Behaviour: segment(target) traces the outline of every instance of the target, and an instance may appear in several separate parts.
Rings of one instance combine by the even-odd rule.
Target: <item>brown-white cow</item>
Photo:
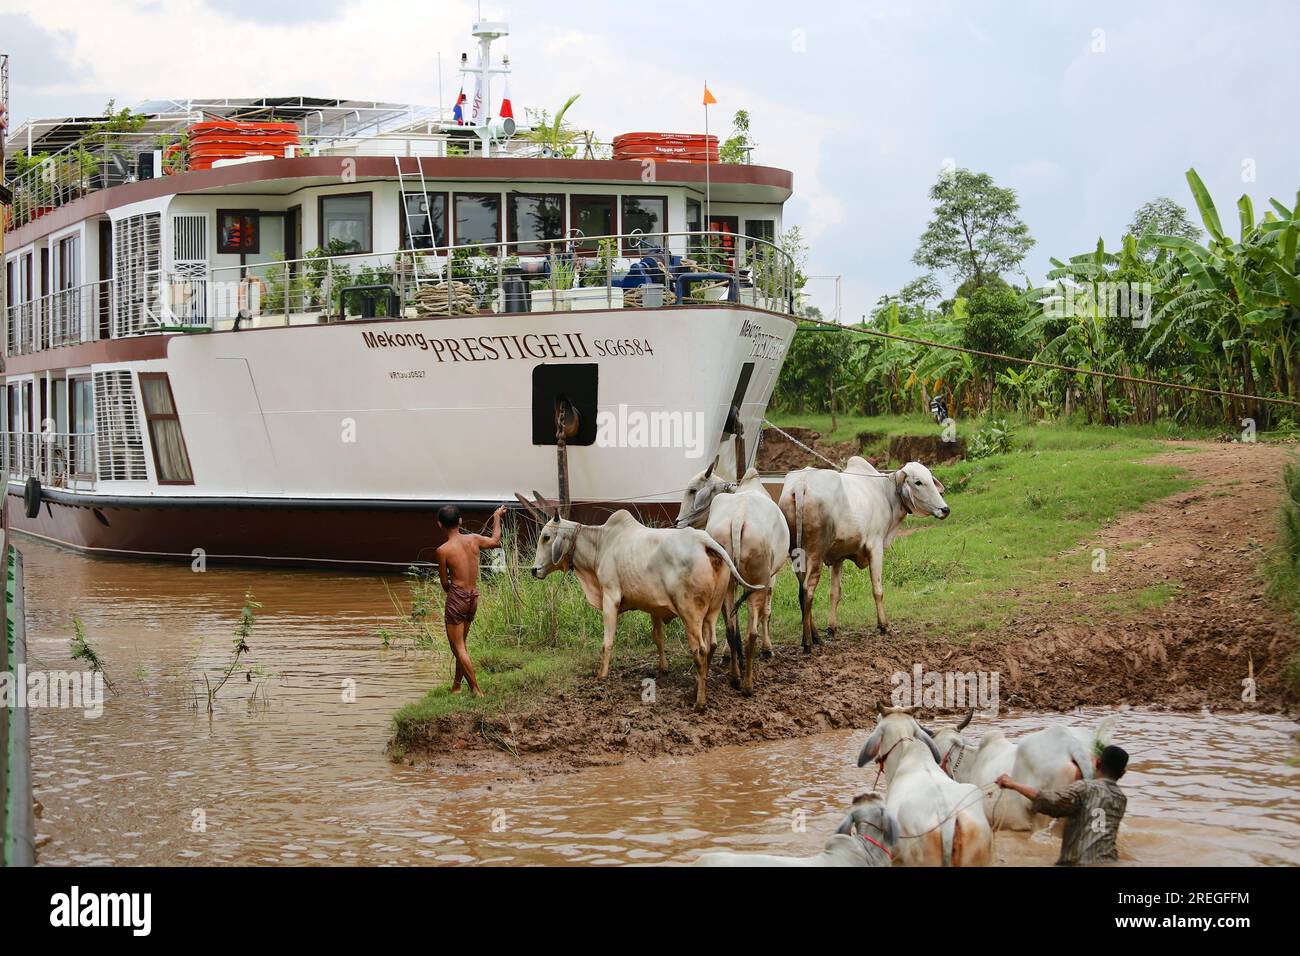
[[[757,471],[751,468],[739,483],[715,475],[716,459],[708,469],[696,476],[686,487],[676,526],[702,528],[727,551],[740,574],[762,588],[748,593],[747,639],[742,653],[739,637],[738,609],[734,594],[729,592],[724,604],[728,643],[731,650],[731,681],[747,696],[753,693],[753,660],[757,640],[761,627],[765,656],[771,656],[770,625],[773,581],[788,558],[789,534],[784,517],[764,487]],[[743,658],[743,681],[739,674]]]
[[[742,579],[726,551],[706,533],[695,529],[648,528],[626,511],[616,511],[600,526],[586,525],[560,517],[558,508],[534,491],[535,503],[516,493],[518,500],[544,524],[539,537],[532,572],[539,580],[556,570],[573,570],[589,603],[603,613],[604,635],[599,679],[607,678],[618,615],[636,609],[651,615],[654,640],[658,647],[660,673],[668,670],[664,647],[664,623],[675,618],[681,618],[697,670],[696,710],[705,708],[708,668],[716,645],[715,634],[716,621],[734,576],[745,588],[756,589]]]
[[[828,635],[837,631],[843,562],[851,559],[860,569],[869,566],[878,626],[883,633],[888,627],[883,605],[883,556],[907,514],[920,514],[945,519],[951,512],[942,495],[944,487],[924,465],[911,461],[893,473],[882,473],[860,456],[850,457],[843,472],[826,469],[806,468],[787,474],[778,503],[787,521],[793,546],[791,561],[799,583],[800,604],[803,617],[803,650],[809,654],[817,637],[812,618],[813,601],[823,566],[830,565],[832,573]]]

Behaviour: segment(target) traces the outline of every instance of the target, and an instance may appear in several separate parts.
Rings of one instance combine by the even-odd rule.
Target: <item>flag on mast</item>
[[[510,94],[509,77],[505,77],[505,84],[503,98],[499,111],[498,116],[502,118],[513,118],[513,112]]]
[[[711,153],[709,133],[708,106],[718,102],[709,89],[705,80],[703,98],[703,104],[705,115],[705,177],[706,181],[705,198],[705,212],[703,228],[706,234],[711,231],[711,188],[709,162]]]
[[[480,53],[476,58],[474,73],[474,92],[471,103],[470,125],[475,126],[481,125],[485,119],[485,107],[484,98],[485,92],[482,88],[482,58]]]
[[[453,108],[453,118],[457,125],[464,125],[464,119],[463,108],[466,98],[462,81],[462,86],[459,93]]]

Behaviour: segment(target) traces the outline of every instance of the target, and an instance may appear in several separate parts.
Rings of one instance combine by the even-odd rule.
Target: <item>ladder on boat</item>
[[[418,194],[422,199],[427,232],[417,234],[413,228],[413,219],[407,199],[408,192],[400,156],[394,156],[400,197],[406,229],[406,242],[405,251],[411,251],[411,265],[416,291],[420,290],[422,283],[419,259],[415,254],[416,250],[415,241],[418,236],[427,236],[430,249],[436,249],[436,244],[433,229],[433,217],[421,160],[416,156],[418,174],[419,188]],[[412,181],[411,196],[417,195]]]

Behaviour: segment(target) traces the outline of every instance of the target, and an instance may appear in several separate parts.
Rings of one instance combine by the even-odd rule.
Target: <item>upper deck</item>
[[[563,150],[520,133],[492,142],[406,108],[371,104],[379,120],[341,100],[328,113],[317,102],[259,101],[226,111],[231,120],[291,114],[290,143],[269,154],[198,163],[192,146],[172,151],[169,138],[185,135],[212,106],[157,113],[137,130],[107,132],[95,124],[15,178],[5,241],[5,351],[11,373],[66,365],[62,347],[148,334],[426,314],[431,287],[452,282],[450,314],[458,308],[499,313],[577,307],[640,308],[719,299],[789,314],[795,310],[796,271],[780,244],[783,206],[794,185],[789,171],[747,163],[691,163],[657,159],[619,159],[589,136]],[[708,276],[712,291],[682,287],[682,276]],[[36,145],[72,135],[55,124]],[[634,294],[642,285],[663,286],[664,297]],[[34,135],[30,124],[8,138],[11,145]]]

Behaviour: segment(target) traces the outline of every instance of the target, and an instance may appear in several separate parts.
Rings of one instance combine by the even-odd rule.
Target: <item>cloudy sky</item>
[[[1300,72],[1295,50],[1300,7],[1289,2],[977,2],[712,2],[485,2],[484,17],[509,21],[514,105],[556,108],[572,92],[583,94],[568,118],[607,139],[628,129],[700,130],[700,87],[706,78],[719,101],[712,122],[724,128],[736,107],[750,110],[756,141],[755,161],[793,169],[797,193],[787,212],[811,240],[810,272],[843,276],[844,317],[851,320],[919,273],[909,260],[930,213],[927,190],[946,163],[982,171],[1016,190],[1037,245],[1025,265],[1029,276],[1040,279],[1049,258],[1090,250],[1100,235],[1115,245],[1138,204],[1163,194],[1191,206],[1183,173],[1193,165],[1211,188],[1227,221],[1243,191],[1261,205],[1272,195],[1291,205],[1300,184],[1300,130],[1294,107]],[[465,49],[478,4],[468,0],[0,0],[0,52],[10,53],[12,118],[97,112],[110,97],[123,104],[161,97],[327,95],[436,104],[441,51],[444,93],[451,98],[453,64]]]

